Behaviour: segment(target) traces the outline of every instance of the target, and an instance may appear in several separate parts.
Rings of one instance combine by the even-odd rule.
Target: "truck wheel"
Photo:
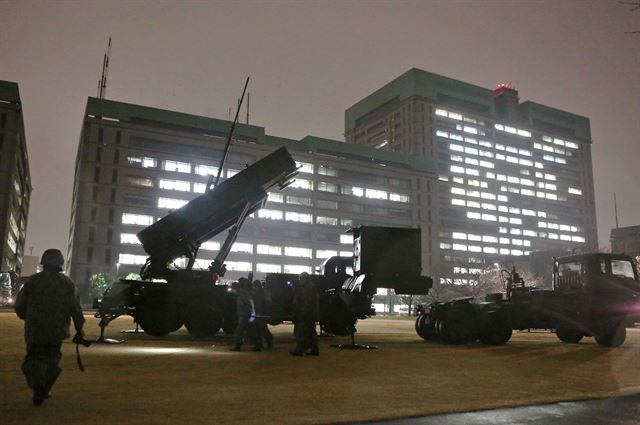
[[[198,338],[210,337],[215,335],[219,330],[223,322],[222,314],[212,303],[207,300],[200,300],[190,303],[188,306],[185,313],[185,325],[188,331],[194,336]]]
[[[140,327],[149,335],[157,337],[164,336],[171,332],[178,330],[182,326],[182,322],[177,305],[173,303],[160,300],[151,300],[137,308],[137,312],[135,318]]]
[[[575,344],[580,342],[584,335],[572,326],[568,326],[564,325],[565,326],[559,326],[556,330],[556,335],[562,342]]]
[[[456,309],[451,309],[447,314],[444,320],[442,320],[440,334],[442,341],[448,344],[466,344],[472,340],[472,332],[471,323],[468,316],[464,311]]]
[[[608,330],[600,334],[595,336],[596,341],[600,346],[607,347],[617,347],[623,344],[626,338],[626,327],[622,324],[618,324],[614,326],[610,326]]]
[[[509,341],[512,335],[512,330],[504,320],[499,317],[491,316],[485,329],[480,334],[479,339],[483,344],[490,345],[504,345]]]
[[[415,326],[416,331],[419,336],[425,340],[433,340],[437,339],[436,329],[435,327],[435,323],[431,322],[428,317],[423,314],[419,314],[416,319]]]

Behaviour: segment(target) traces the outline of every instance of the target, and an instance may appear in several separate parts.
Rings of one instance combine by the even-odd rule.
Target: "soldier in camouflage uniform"
[[[269,305],[269,301],[267,298],[267,292],[259,280],[254,280],[252,287],[252,295],[255,303],[256,319],[252,327],[253,328],[252,337],[255,351],[262,350],[262,340],[264,339],[269,349],[273,349],[273,336],[268,327]]]
[[[296,348],[289,353],[296,356],[301,356],[306,353],[307,354],[317,356],[319,355],[318,343],[316,331],[316,322],[318,319],[318,295],[315,286],[311,280],[309,273],[302,273],[298,282],[294,285],[293,304],[293,308],[294,332],[296,340]]]
[[[231,351],[241,351],[241,347],[247,333],[252,332],[252,324],[255,320],[255,306],[251,292],[251,281],[245,278],[240,278],[238,282],[237,298],[236,303],[238,322],[233,335],[234,339],[234,347],[231,348]]]
[[[50,396],[49,392],[62,370],[58,365],[61,357],[60,349],[63,340],[69,337],[70,318],[72,317],[77,334],[83,336],[84,319],[74,283],[61,272],[64,259],[60,251],[55,249],[49,249],[44,252],[41,261],[44,271],[31,276],[20,290],[16,299],[15,310],[18,316],[25,321],[26,356],[22,365],[22,370],[29,386],[34,391],[33,404],[39,406]]]

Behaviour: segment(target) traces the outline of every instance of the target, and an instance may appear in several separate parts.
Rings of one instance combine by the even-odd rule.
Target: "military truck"
[[[267,189],[285,189],[297,174],[295,162],[285,148],[281,148],[139,232],[137,236],[149,257],[140,273],[142,280],[119,280],[95,303],[96,317],[100,318],[101,338],[107,325],[120,315],[130,315],[147,334],[162,336],[178,329],[184,324],[191,334],[199,337],[215,335],[221,328],[227,333],[232,333],[237,323],[235,293],[230,286],[215,284],[226,271],[224,262],[246,217],[263,206],[267,199]],[[354,257],[331,257],[321,265],[320,274],[311,276],[319,292],[321,326],[326,332],[336,334],[353,334],[356,320],[376,313],[371,307],[371,300],[377,289],[383,287],[395,289],[397,293],[426,294],[431,285],[431,278],[421,276],[420,229],[364,226],[350,230],[354,239]],[[267,274],[265,285],[267,298],[271,301],[270,324],[291,320],[293,295],[292,288],[299,276],[291,274]],[[218,254],[207,270],[193,270],[199,244],[229,228],[229,233]],[[180,258],[188,259],[186,268],[178,269],[170,265]]]
[[[552,289],[548,290],[527,286],[514,267],[511,271],[502,270],[501,274],[506,292],[488,294],[484,302],[475,303],[471,297],[460,298],[444,302],[437,302],[420,307],[415,324],[416,331],[424,340],[437,340],[452,344],[461,344],[478,340],[486,344],[506,344],[511,337],[513,330],[538,329],[553,329],[560,340],[567,343],[578,343],[585,337],[594,337],[599,345],[609,347],[622,345],[626,337],[626,328],[640,321],[640,282],[632,259],[625,255],[594,253],[553,258]]]

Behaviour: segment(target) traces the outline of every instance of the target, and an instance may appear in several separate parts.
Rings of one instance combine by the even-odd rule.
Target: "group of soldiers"
[[[246,337],[253,345],[252,351],[262,351],[264,339],[269,349],[273,348],[273,336],[267,326],[269,317],[268,306],[270,300],[260,281],[256,280],[252,283],[247,278],[240,278],[237,285],[237,305],[238,323],[233,334],[234,344],[230,351],[240,351]],[[315,286],[312,282],[308,273],[302,273],[299,279],[294,285],[293,300],[292,304],[293,308],[294,333],[296,341],[296,347],[289,353],[295,356],[309,355],[318,356],[319,352],[316,330],[316,322],[318,318],[318,298]]]
[[[44,270],[28,278],[18,293],[15,303],[15,310],[18,316],[25,321],[25,331],[26,353],[22,366],[22,370],[29,386],[33,391],[32,399],[34,406],[41,406],[45,400],[51,396],[51,389],[63,370],[59,367],[62,341],[70,336],[69,329],[72,318],[76,332],[74,342],[84,340],[83,326],[85,321],[75,285],[62,271],[64,260],[62,253],[57,248],[44,251],[41,261]],[[261,351],[265,340],[268,349],[273,347],[273,336],[268,328],[268,295],[260,282],[243,278],[238,281],[237,300],[238,323],[233,336],[234,344],[232,351],[240,351],[245,338],[249,339],[253,345],[253,351]],[[319,355],[316,327],[318,316],[318,298],[315,286],[308,273],[302,273],[294,286],[293,301],[293,315],[296,346],[290,353],[295,356],[310,355]]]

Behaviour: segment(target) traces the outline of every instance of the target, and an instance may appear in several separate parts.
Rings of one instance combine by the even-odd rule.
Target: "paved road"
[[[435,415],[416,418],[402,419],[375,423],[379,425],[561,425],[635,425],[640,424],[640,393],[616,398],[573,402],[564,402],[551,404],[490,410],[465,413]]]

